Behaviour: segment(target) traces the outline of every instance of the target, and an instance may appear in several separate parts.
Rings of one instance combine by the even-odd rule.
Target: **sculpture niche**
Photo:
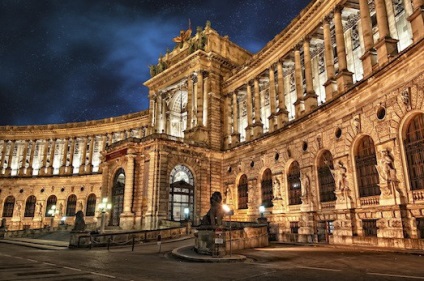
[[[220,192],[214,192],[211,197],[210,200],[210,204],[211,206],[209,210],[206,215],[202,218],[201,225],[202,226],[210,226],[213,228],[215,228],[222,225],[222,220],[224,216],[224,211],[222,207],[222,196]]]

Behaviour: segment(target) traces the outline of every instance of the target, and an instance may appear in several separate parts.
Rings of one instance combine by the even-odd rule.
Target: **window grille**
[[[365,237],[366,236],[372,236],[377,237],[377,220],[363,220],[362,223],[362,225]]]
[[[290,229],[291,233],[296,234],[298,234],[299,228],[299,222],[290,222]]]
[[[13,216],[13,212],[15,203],[15,198],[12,196],[8,196],[5,200],[3,210],[3,217],[11,217]]]
[[[247,209],[248,207],[248,182],[247,177],[246,175],[242,175],[239,182],[238,189],[238,209]]]
[[[87,205],[86,212],[86,216],[93,216],[95,215],[96,203],[96,195],[94,194],[90,194],[87,199]]]
[[[364,197],[380,195],[380,190],[378,186],[379,182],[379,178],[377,170],[375,166],[377,165],[375,150],[374,144],[372,139],[368,135],[361,140],[356,153],[355,159],[356,165],[357,179],[360,197]]]
[[[411,190],[415,190],[424,189],[424,114],[420,114],[415,117],[408,126],[406,134],[406,138],[404,141],[406,155],[409,180]]]
[[[69,196],[67,202],[66,216],[75,216],[76,210],[76,205],[77,199],[76,195],[73,194]]]
[[[264,172],[261,184],[262,198],[262,205],[265,207],[271,207],[273,206],[272,202],[273,196],[272,175],[271,170],[269,169],[268,169]]]
[[[34,217],[36,202],[36,197],[32,195],[33,196],[28,197],[26,201],[25,211],[24,213],[24,217]]]
[[[289,205],[296,205],[301,204],[301,189],[300,172],[299,163],[296,161],[291,164],[288,175],[287,176],[288,180],[289,192]]]

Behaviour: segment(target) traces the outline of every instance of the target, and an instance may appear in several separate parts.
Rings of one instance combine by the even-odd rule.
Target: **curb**
[[[172,255],[178,258],[185,260],[194,262],[215,263],[224,263],[239,262],[243,262],[246,260],[246,256],[235,254],[231,255],[227,255],[223,257],[213,257],[208,255],[204,255],[198,254],[194,251],[194,246],[183,246],[172,250]]]

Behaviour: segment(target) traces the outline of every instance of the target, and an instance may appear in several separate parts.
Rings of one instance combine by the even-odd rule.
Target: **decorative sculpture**
[[[210,208],[206,215],[202,218],[201,225],[205,225],[214,227],[218,226],[222,224],[222,219],[224,215],[224,212],[222,208],[222,196],[220,192],[214,192],[211,197],[210,200],[211,207]]]
[[[84,219],[84,215],[83,211],[78,211],[75,216],[75,224],[73,229],[71,230],[75,232],[81,231],[85,231],[86,227],[85,221]]]

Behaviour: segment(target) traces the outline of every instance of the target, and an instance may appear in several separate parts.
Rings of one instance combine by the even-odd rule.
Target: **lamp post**
[[[187,222],[189,219],[189,215],[190,209],[186,207],[185,209],[184,207],[184,211],[185,219]]]
[[[106,197],[104,197],[98,207],[101,212],[101,220],[100,233],[103,233],[105,228],[105,216],[106,210],[110,210],[112,206],[111,207],[111,203],[108,203],[108,198]]]
[[[222,207],[224,211],[228,216],[229,214],[229,223],[230,239],[230,257],[232,254],[232,238],[231,227],[232,229],[231,220],[231,215],[235,214],[234,213],[234,212],[228,205],[224,204],[223,206],[222,204]]]
[[[53,231],[54,222],[54,218],[55,216],[58,212],[57,208],[56,210],[56,205],[52,205],[48,211],[48,213],[51,217],[51,228]]]
[[[260,211],[261,218],[265,218],[264,217],[265,208],[262,204],[259,208],[259,213]]]

